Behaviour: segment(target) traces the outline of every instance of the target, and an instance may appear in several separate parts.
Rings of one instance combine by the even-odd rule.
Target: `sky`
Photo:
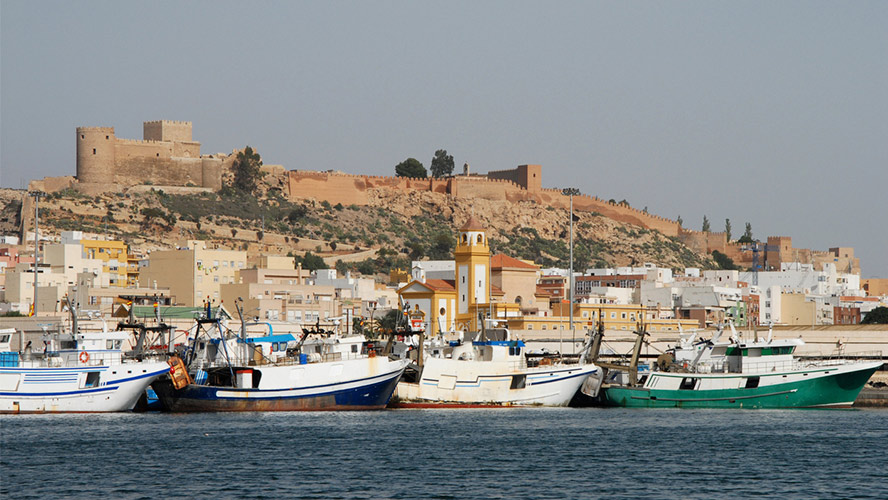
[[[393,175],[395,164],[414,156],[427,167],[437,148],[453,155],[458,169],[468,161],[473,172],[509,169],[521,164],[542,164],[544,187],[575,187],[587,194],[620,200],[700,230],[704,214],[719,231],[728,217],[737,236],[749,221],[755,237],[792,236],[794,246],[822,250],[837,246],[853,246],[866,277],[888,277],[888,2],[760,1],[595,2],[484,1],[404,2],[313,1],[61,2],[1,0],[0,5],[0,186],[22,188],[32,179],[75,174],[75,129],[79,126],[114,126],[117,138],[142,139],[142,122],[160,119],[190,121],[203,153],[227,152],[251,144],[268,164],[283,164],[287,169],[336,170],[354,174]]]

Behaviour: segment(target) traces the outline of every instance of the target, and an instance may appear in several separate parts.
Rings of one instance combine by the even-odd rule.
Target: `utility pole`
[[[34,197],[35,203],[35,240],[34,263],[34,279],[33,286],[34,284],[33,312],[33,316],[36,317],[38,312],[38,303],[37,299],[38,285],[39,250],[39,225],[38,221],[39,213],[39,198],[46,195],[39,191],[29,193],[29,195]]]
[[[573,353],[576,353],[575,333],[574,324],[574,286],[573,263],[573,223],[574,217],[572,200],[574,195],[581,194],[577,188],[565,188],[562,193],[569,196],[570,204],[569,216],[570,222],[570,240],[569,244],[570,254],[569,285],[569,300],[570,320],[569,325],[572,335],[572,345]]]

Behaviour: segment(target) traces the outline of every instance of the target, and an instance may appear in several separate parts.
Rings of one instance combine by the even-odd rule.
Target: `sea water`
[[[359,412],[194,414],[9,415],[0,417],[0,498],[123,498],[507,498],[681,498],[726,499],[757,497],[786,498],[888,498],[888,410],[742,410],[530,409],[404,410]]]

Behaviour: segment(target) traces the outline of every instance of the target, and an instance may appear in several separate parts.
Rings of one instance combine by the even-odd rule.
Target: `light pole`
[[[569,212],[570,228],[570,244],[569,242],[570,256],[569,283],[569,300],[570,320],[569,324],[572,334],[572,348],[574,353],[576,352],[573,304],[574,306],[574,287],[573,264],[573,221],[574,219],[572,199],[574,195],[579,195],[580,191],[576,188],[563,188],[562,194],[569,196],[570,206]]]
[[[39,191],[35,191],[28,194],[34,197],[35,203],[35,241],[34,264],[34,290],[33,307],[32,311],[35,318],[38,312],[38,303],[37,299],[38,285],[39,248],[39,225],[38,220],[39,212],[38,208],[39,202],[39,198],[46,195]]]

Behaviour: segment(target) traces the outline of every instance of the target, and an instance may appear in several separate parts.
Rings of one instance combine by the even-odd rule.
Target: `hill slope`
[[[69,190],[51,195],[41,201],[40,231],[76,230],[123,240],[139,250],[170,248],[183,239],[204,239],[225,247],[299,256],[306,252],[318,253],[329,262],[344,261],[336,267],[370,273],[386,272],[392,267],[408,268],[409,260],[422,257],[449,259],[456,231],[473,214],[488,228],[492,249],[545,266],[568,266],[568,211],[544,207],[532,202],[507,203],[484,200],[455,200],[443,194],[429,192],[407,193],[383,189],[371,189],[369,206],[334,206],[309,200],[297,204],[286,200],[274,188],[258,198],[226,191],[219,194],[179,187],[175,193],[144,186],[121,193],[91,197]],[[575,223],[575,268],[636,265],[649,262],[665,268],[714,267],[707,255],[697,254],[673,238],[636,226],[620,223],[598,214],[580,212]],[[0,197],[3,206],[0,230],[7,235],[18,231],[21,214],[29,228],[33,224],[32,213],[19,214],[23,191],[1,190]]]

